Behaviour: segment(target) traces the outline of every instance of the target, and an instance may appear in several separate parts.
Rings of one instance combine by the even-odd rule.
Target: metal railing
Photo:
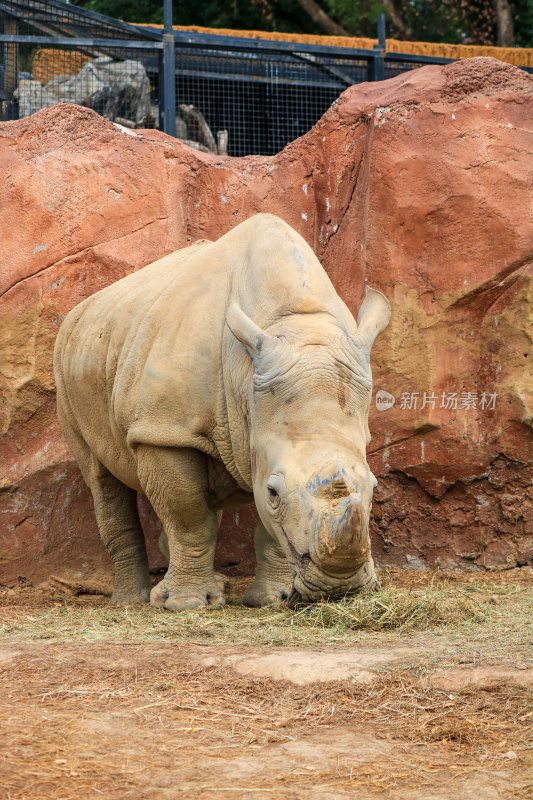
[[[385,18],[381,14],[378,23],[378,44],[370,50],[252,39],[172,30],[172,0],[164,0],[164,30],[124,23],[57,0],[0,0],[0,20],[4,20],[0,36],[0,119],[15,119],[59,102],[74,102],[91,108],[109,119],[133,127],[156,127],[203,150],[239,156],[256,153],[273,154],[311,128],[345,88],[364,81],[385,79],[425,64],[446,64],[454,59],[385,52]]]

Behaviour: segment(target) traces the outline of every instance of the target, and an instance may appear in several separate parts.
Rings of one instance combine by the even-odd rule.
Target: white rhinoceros
[[[92,494],[99,531],[116,567],[113,600],[122,604],[147,599],[170,610],[224,605],[223,591],[213,569],[215,542],[222,509],[255,501],[260,518],[255,533],[258,572],[243,601],[253,607],[287,599],[289,604],[348,593],[376,584],[368,527],[374,479],[365,459],[372,383],[369,359],[372,342],[388,323],[391,308],[382,294],[368,288],[356,324],[309,246],[292,228],[275,216],[260,213],[239,225],[215,242],[201,241],[165,257],[94,294],[71,311],[60,328],[54,358],[59,417],[67,439]],[[169,565],[166,575],[151,591],[144,539],[136,508],[136,491],[146,493],[168,537]]]

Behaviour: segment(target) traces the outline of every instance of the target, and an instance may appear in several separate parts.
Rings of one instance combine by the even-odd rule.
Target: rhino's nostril
[[[349,494],[349,489],[347,485],[345,480],[340,479],[332,482],[329,488],[328,495],[333,499],[342,498]]]
[[[346,496],[350,493],[352,485],[351,479],[342,464],[338,463],[331,463],[324,466],[318,471],[314,475],[309,481],[307,485],[307,490],[312,494],[321,498],[334,499]]]
[[[313,493],[319,498],[327,500],[340,500],[350,495],[350,489],[344,479],[340,478],[330,482],[324,481]]]

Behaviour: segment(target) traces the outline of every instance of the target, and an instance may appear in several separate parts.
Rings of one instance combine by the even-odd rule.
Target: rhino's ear
[[[357,319],[357,332],[363,335],[368,344],[368,351],[369,353],[376,338],[387,326],[389,322],[391,314],[390,304],[385,296],[377,290],[366,286],[366,295],[359,311]]]
[[[245,348],[251,358],[255,361],[260,356],[265,344],[272,338],[252,321],[244,312],[237,303],[233,301],[228,307],[226,314],[226,323],[233,334]]]

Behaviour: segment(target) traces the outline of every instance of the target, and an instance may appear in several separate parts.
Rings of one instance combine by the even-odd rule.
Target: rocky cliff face
[[[55,413],[52,354],[55,335],[65,314],[86,296],[167,253],[200,238],[215,238],[259,210],[277,213],[303,235],[316,252],[337,289],[356,314],[366,281],[386,293],[392,304],[392,322],[375,347],[369,461],[380,480],[374,503],[373,541],[377,564],[440,565],[444,568],[495,568],[525,563],[533,557],[531,394],[531,274],[533,255],[533,78],[518,69],[491,59],[471,59],[444,66],[425,67],[382,83],[356,85],[345,92],[310,132],[273,157],[228,158],[199,153],[157,131],[125,132],[84,108],[59,104],[24,120],[0,125],[0,351],[0,552],[2,580],[8,582],[20,575],[35,579],[63,569],[85,573],[109,566],[96,532],[90,498],[60,432]],[[242,571],[250,557],[251,511],[225,519],[219,562],[239,562]],[[156,525],[143,505],[143,514],[152,540]],[[161,563],[152,546],[153,565]]]

